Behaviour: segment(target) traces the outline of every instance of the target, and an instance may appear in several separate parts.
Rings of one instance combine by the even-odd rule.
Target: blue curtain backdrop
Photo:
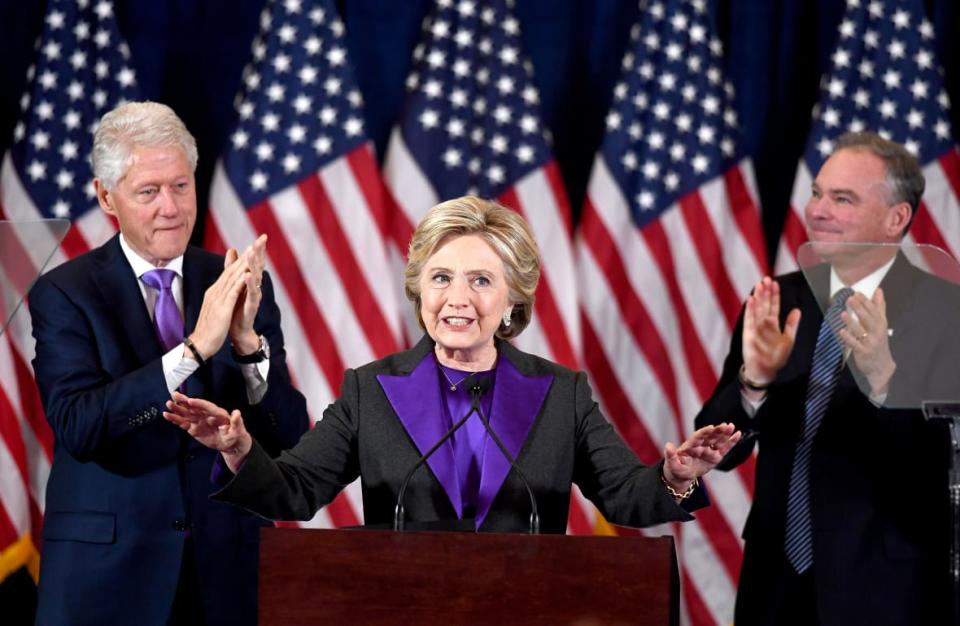
[[[817,96],[819,77],[828,66],[844,4],[843,0],[716,0],[710,3],[716,30],[725,45],[726,74],[735,86],[737,106],[748,150],[754,158],[769,249],[773,253],[788,203],[796,164],[804,146],[811,109]],[[204,197],[215,158],[236,118],[232,103],[265,0],[163,0],[137,2],[118,0],[116,8],[121,30],[130,45],[144,95],[173,105],[200,141],[199,186]],[[543,116],[555,138],[555,151],[575,212],[581,205],[593,157],[603,133],[603,121],[631,27],[640,12],[637,0],[516,0],[516,12],[542,97]],[[367,128],[381,156],[402,102],[404,80],[423,17],[431,3],[427,0],[340,0],[336,3],[345,23],[350,54],[364,97]],[[0,0],[0,148],[5,150],[18,114],[18,103],[45,11],[43,1]],[[936,50],[945,69],[950,100],[960,102],[960,4],[953,0],[925,0],[937,37]],[[957,106],[951,110],[954,133],[960,124]]]

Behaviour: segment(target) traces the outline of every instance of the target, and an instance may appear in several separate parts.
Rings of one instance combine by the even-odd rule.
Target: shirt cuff
[[[879,408],[883,407],[886,401],[889,392],[875,393],[871,391],[868,397],[871,403],[875,406]]]
[[[168,392],[172,394],[174,390],[178,389],[200,366],[198,362],[191,358],[185,358],[185,346],[179,343],[163,356],[161,361]]]
[[[270,363],[269,359],[265,359],[258,363],[240,365],[240,370],[245,382],[248,402],[251,405],[256,405],[261,401],[266,393],[268,386],[267,380],[269,372]]]
[[[749,399],[741,388],[741,403],[745,412],[749,418],[753,418],[767,399],[766,395],[762,398],[756,401]]]

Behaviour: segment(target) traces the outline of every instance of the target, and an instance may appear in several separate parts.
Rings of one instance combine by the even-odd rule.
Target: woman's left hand
[[[678,447],[668,441],[664,448],[664,461],[663,471],[664,479],[677,491],[682,493],[687,490],[692,482],[715,467],[726,454],[741,439],[741,434],[730,422],[713,426],[706,426],[696,431]]]

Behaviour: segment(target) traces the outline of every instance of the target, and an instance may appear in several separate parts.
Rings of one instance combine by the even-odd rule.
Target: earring
[[[505,310],[502,319],[503,325],[508,328],[511,325],[512,321],[511,317],[512,313],[512,308]]]

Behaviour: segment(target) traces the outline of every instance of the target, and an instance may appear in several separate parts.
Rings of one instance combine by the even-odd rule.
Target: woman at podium
[[[586,375],[517,349],[510,343],[530,322],[540,270],[539,252],[528,224],[515,212],[492,201],[467,196],[441,203],[428,212],[411,238],[404,288],[425,335],[413,348],[345,372],[339,398],[324,411],[323,418],[292,447],[274,460],[246,431],[241,413],[176,393],[164,416],[202,443],[220,451],[225,468],[223,486],[212,498],[238,505],[274,520],[308,520],[357,477],[361,478],[365,524],[388,526],[393,522],[487,531],[526,532],[532,528],[531,509],[535,509],[543,532],[562,533],[566,531],[571,487],[574,482],[611,523],[636,527],[693,519],[689,512],[707,503],[696,480],[715,466],[741,435],[729,424],[704,427],[677,446],[667,443],[658,464],[645,466],[617,434],[594,402]]]

